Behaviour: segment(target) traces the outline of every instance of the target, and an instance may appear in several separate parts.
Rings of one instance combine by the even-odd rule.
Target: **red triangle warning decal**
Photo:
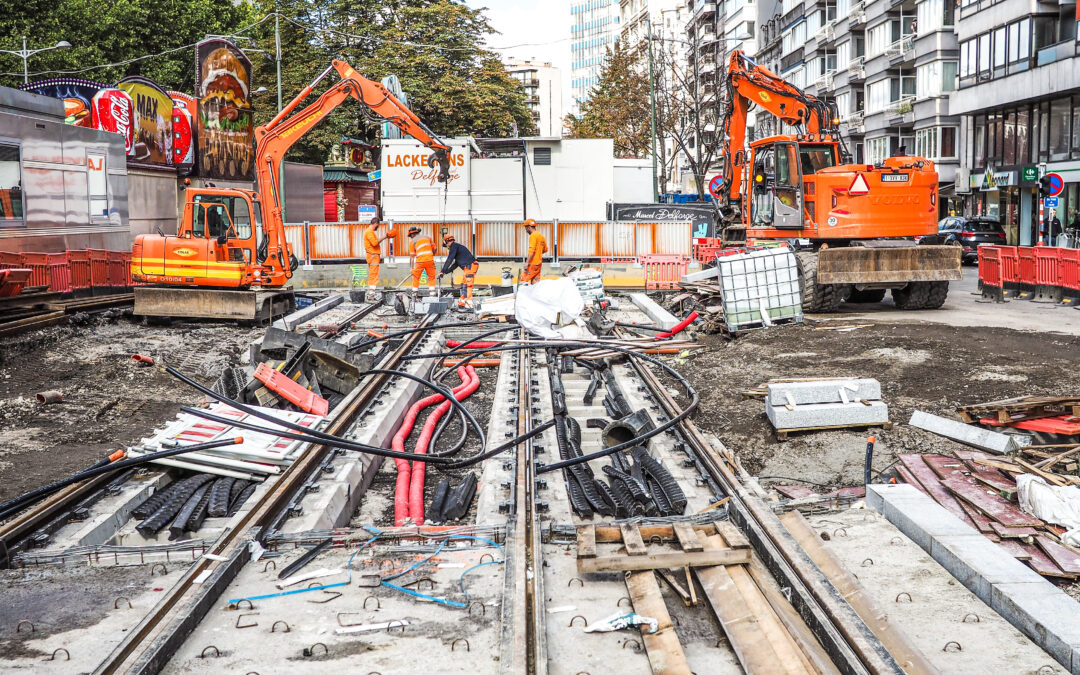
[[[858,173],[848,189],[848,195],[864,195],[870,192],[869,186],[863,174]]]

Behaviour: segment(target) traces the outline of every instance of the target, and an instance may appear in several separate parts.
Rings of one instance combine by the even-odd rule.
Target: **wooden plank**
[[[587,525],[577,528],[577,558],[596,558],[596,530],[594,525]]]
[[[720,567],[695,568],[694,573],[704,592],[705,598],[716,616],[744,671],[748,673],[773,673],[783,663],[765,631],[761,621],[735,586],[728,568]]]
[[[805,486],[797,485],[775,485],[771,487],[787,497],[793,499],[797,499],[817,495],[818,493]]]
[[[718,534],[722,535],[728,546],[734,549],[750,549],[750,544],[747,538],[729,521],[716,521],[714,524]]]
[[[1004,525],[1015,527],[1024,526],[1039,526],[1043,524],[1041,519],[1023,512],[1017,507],[1006,501],[996,494],[988,492],[985,488],[973,485],[965,479],[952,478],[942,482],[943,486],[990,518]]]
[[[968,472],[968,468],[963,461],[957,458],[934,454],[927,454],[922,456],[924,461],[941,479],[947,479],[959,476],[963,476],[964,472]]]
[[[1027,563],[1034,571],[1044,576],[1059,578],[1066,578],[1065,573],[1035,544],[1022,544],[1023,550],[1031,556]]]
[[[751,557],[749,549],[725,549],[707,550],[696,552],[687,552],[616,556],[578,559],[577,564],[580,573],[591,573],[667,569],[682,567],[692,567],[747,564]]]
[[[1012,501],[1018,491],[1015,482],[1005,477],[999,472],[995,470],[996,476],[992,474],[980,472],[976,473],[972,472],[972,477],[979,482],[994,490],[999,496],[1008,501]]]
[[[639,525],[638,530],[644,541],[650,541],[657,537],[666,542],[677,541],[672,526],[668,525]],[[595,525],[597,543],[622,543],[622,538],[621,530],[617,525],[600,523]],[[692,528],[703,535],[715,534],[715,528],[710,524],[695,524]],[[724,502],[728,497],[719,501]]]
[[[1033,537],[1039,534],[1037,530],[1031,527],[1009,527],[996,522],[992,522],[991,527],[996,534],[1003,539],[1016,539],[1028,537]]]
[[[682,600],[684,604],[689,608],[692,604],[692,599],[691,594],[681,585],[673,574],[665,570],[654,570]]]
[[[928,491],[917,480],[907,467],[901,464],[897,464],[895,468],[898,474],[904,482],[914,487],[924,494],[929,495]]]
[[[921,454],[901,454],[897,456],[903,464],[925,489],[928,494],[938,503],[956,516],[965,523],[974,526],[973,522],[959,503],[945,488],[940,485],[940,479],[925,462]]]
[[[645,555],[647,551],[640,532],[636,526],[630,524],[622,523],[619,526],[625,548],[628,554],[634,556]]]
[[[678,540],[681,547],[684,551],[702,551],[703,547],[694,529],[687,522],[674,522],[673,525],[674,532]]]
[[[675,675],[691,672],[682,647],[676,633],[653,571],[630,573],[626,578],[626,584],[635,613],[656,619],[658,623],[657,630],[653,632],[642,630],[642,636],[653,675]]]
[[[1015,558],[1022,561],[1030,561],[1032,557],[1020,542],[1014,539],[1004,539],[996,544],[1002,548]]]
[[[965,501],[959,500],[960,505],[979,531],[981,533],[988,535],[994,533],[992,525],[994,521],[971,505]]]
[[[1043,534],[1035,538],[1035,542],[1040,549],[1061,569],[1064,574],[1074,578],[1080,577],[1080,553],[1052,540]]]

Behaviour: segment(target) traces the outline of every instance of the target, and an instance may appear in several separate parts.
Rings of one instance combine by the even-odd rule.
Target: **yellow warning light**
[[[840,118],[838,117],[834,117],[832,120],[832,122],[834,126],[839,124],[840,120]]]
[[[755,183],[759,183],[763,182],[764,176],[761,174],[756,174],[755,177]]]

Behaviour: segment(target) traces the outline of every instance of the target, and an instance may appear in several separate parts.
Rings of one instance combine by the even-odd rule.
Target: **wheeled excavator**
[[[433,151],[427,160],[430,168],[438,167],[438,180],[445,184],[450,174],[449,146],[439,139],[420,119],[380,83],[367,79],[343,61],[335,60],[268,123],[255,128],[256,149],[255,154],[256,190],[218,187],[187,188],[183,212],[176,236],[148,234],[137,235],[133,247],[131,269],[133,279],[150,285],[135,287],[135,314],[141,316],[218,318],[261,321],[286,313],[294,304],[291,290],[284,288],[299,263],[287,243],[283,217],[282,163],[287,152],[299,139],[345,101],[355,98],[371,113],[386,120]],[[322,80],[336,70],[340,78],[313,103],[292,114]]]
[[[721,208],[725,245],[787,240],[796,249],[805,312],[832,312],[843,302],[879,302],[889,290],[897,307],[904,309],[935,309],[945,302],[949,281],[962,279],[960,247],[917,245],[916,237],[937,234],[938,176],[932,161],[916,156],[893,156],[876,163],[852,164],[839,133],[836,107],[806,93],[736,50],[731,55],[726,81],[727,93],[723,127],[725,139]],[[797,133],[767,137],[747,143],[747,114],[756,107],[774,116]]]

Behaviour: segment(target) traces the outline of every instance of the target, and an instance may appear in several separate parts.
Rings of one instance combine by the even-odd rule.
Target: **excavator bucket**
[[[295,298],[292,288],[268,290],[215,289],[183,287],[136,286],[134,290],[135,304],[133,314],[139,316],[168,318],[173,317],[200,318],[265,323],[295,310]]]
[[[818,254],[817,280],[819,284],[876,284],[958,280],[962,279],[961,262],[961,246],[948,246],[912,245],[906,246],[872,247],[854,246],[821,249]]]

